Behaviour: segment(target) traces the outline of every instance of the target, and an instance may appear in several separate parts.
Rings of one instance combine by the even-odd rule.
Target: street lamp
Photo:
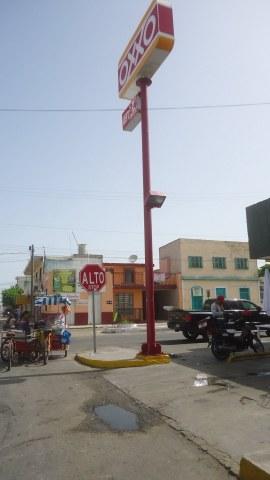
[[[166,195],[160,192],[150,192],[146,200],[145,206],[149,208],[161,208],[166,198]]]

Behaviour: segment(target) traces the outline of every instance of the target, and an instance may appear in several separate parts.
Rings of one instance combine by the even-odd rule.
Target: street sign
[[[146,77],[150,79],[154,74],[173,48],[174,42],[173,16],[171,6],[165,0],[154,0],[149,7],[119,61],[118,68],[118,89],[120,98],[132,99],[140,90],[136,83],[139,78]]]
[[[131,131],[134,130],[141,120],[141,101],[139,93],[138,95],[137,95],[133,98],[124,112],[123,111],[122,118],[122,122],[123,130],[127,131]]]
[[[96,264],[86,264],[79,273],[79,280],[80,284],[86,291],[91,292],[97,292],[102,289],[105,284],[106,279],[105,276],[105,271],[100,265]]]

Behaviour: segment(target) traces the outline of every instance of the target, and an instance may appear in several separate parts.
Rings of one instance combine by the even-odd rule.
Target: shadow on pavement
[[[22,383],[26,381],[26,378],[16,377],[0,377],[0,386],[3,385],[9,385]]]
[[[205,348],[196,348],[196,345],[192,345],[190,349],[182,352],[174,352],[171,357],[173,363],[184,366],[193,370],[193,377],[195,381],[197,373],[203,373],[211,380],[210,378],[221,379],[234,382],[244,386],[266,391],[270,398],[270,358],[257,357],[252,360],[246,359],[231,363],[225,361],[223,362],[216,360],[205,342]]]
[[[184,344],[182,345],[193,344],[198,344],[203,343],[207,344],[208,343],[205,339],[201,338],[201,339],[192,340],[184,339],[176,339],[170,340],[172,339],[164,340],[158,340],[158,344],[159,343],[162,345],[179,345]]]

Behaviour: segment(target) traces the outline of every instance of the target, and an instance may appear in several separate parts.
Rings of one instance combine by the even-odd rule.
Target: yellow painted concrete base
[[[240,464],[240,480],[270,480],[270,453],[259,453],[242,458]]]
[[[264,352],[254,353],[248,352],[246,353],[231,353],[227,361],[230,363],[231,362],[245,360],[252,360],[261,358],[265,358],[270,357],[270,352]]]
[[[90,356],[83,355],[77,354],[74,359],[80,363],[92,367],[96,368],[109,369],[124,368],[135,367],[139,367],[160,364],[165,364],[170,362],[170,356],[166,354],[162,354],[153,356],[147,356],[139,354],[133,359],[123,359],[113,360],[95,359]]]

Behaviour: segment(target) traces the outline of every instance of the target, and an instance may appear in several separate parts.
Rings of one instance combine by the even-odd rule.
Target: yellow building
[[[174,304],[185,309],[201,309],[205,298],[221,295],[227,298],[239,298],[248,299],[260,305],[259,280],[257,270],[257,261],[249,259],[249,248],[247,242],[218,241],[213,240],[189,239],[180,238],[168,244],[163,246],[159,249],[160,263],[160,272],[179,274],[181,279]]]

